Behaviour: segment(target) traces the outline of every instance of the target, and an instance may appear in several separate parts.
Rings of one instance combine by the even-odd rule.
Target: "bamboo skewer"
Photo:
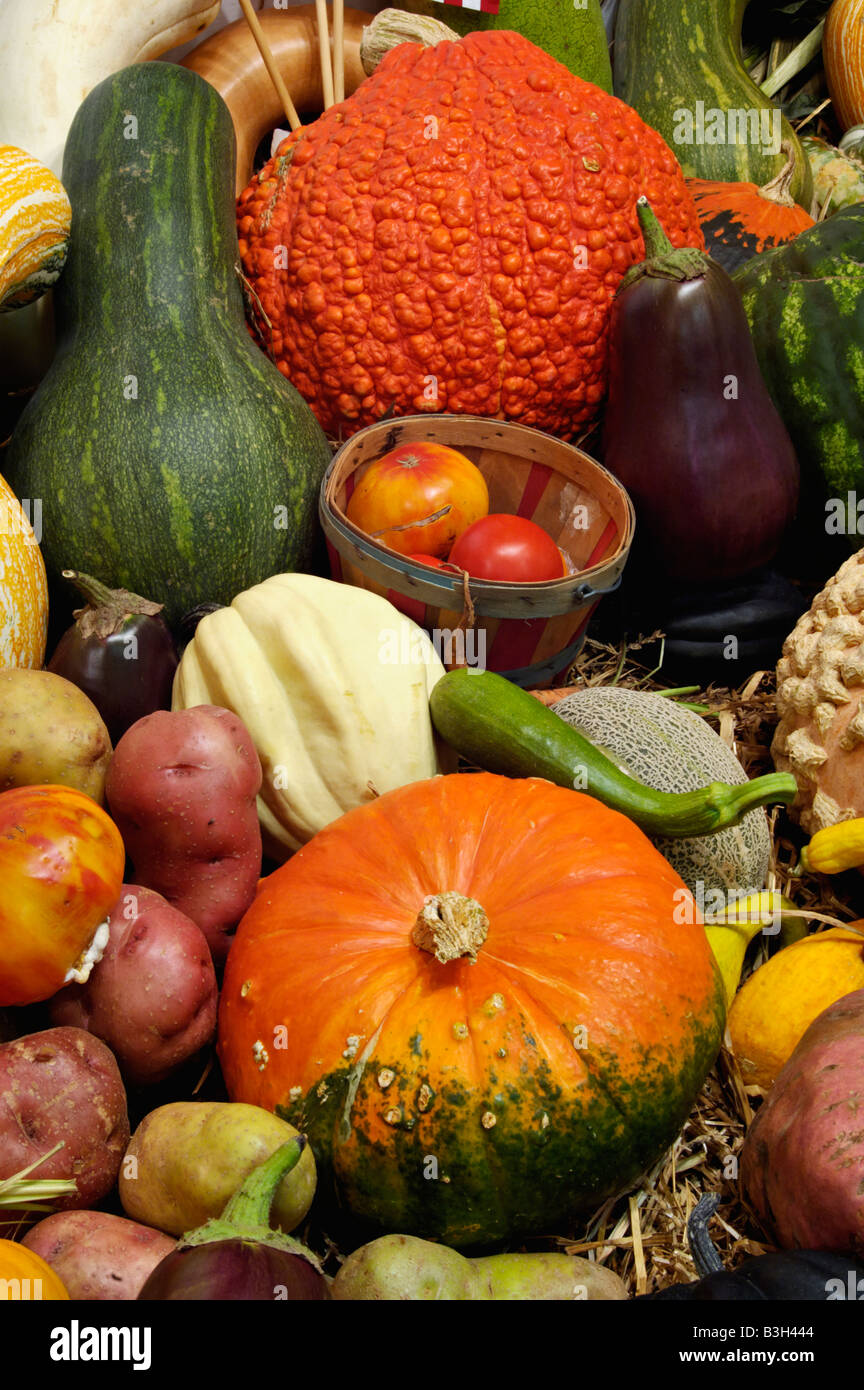
[[[334,76],[334,96],[336,104],[342,102],[345,98],[344,71],[344,0],[334,0],[333,13],[333,54]]]
[[[300,129],[301,123],[300,118],[277,67],[271,50],[250,0],[240,0],[240,5],[270,77],[282,103],[286,117],[292,130]]]
[[[324,105],[325,110],[334,104],[333,72],[332,68],[326,0],[316,0],[316,15],[317,19]]]

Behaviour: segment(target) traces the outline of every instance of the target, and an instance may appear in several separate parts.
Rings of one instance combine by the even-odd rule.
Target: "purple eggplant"
[[[645,199],[637,200],[647,259],[626,274],[613,303],[610,321],[610,384],[604,424],[604,462],[634,498],[641,558],[671,579],[698,582],[730,579],[751,572],[771,560],[796,511],[800,472],[793,445],[762,379],[738,288],[721,267],[696,248],[673,248]]]
[[[173,681],[179,658],[169,629],[161,615],[162,606],[124,590],[112,590],[91,576],[72,571],[62,572],[87,600],[87,606],[75,611],[76,622],[62,635],[47,669],[74,683],[88,696],[100,712],[115,746],[127,729],[140,718],[155,711],[170,708]]]
[[[288,1235],[269,1227],[270,1208],[276,1191],[285,1175],[295,1166],[305,1146],[305,1136],[297,1136],[286,1143],[250,1174],[228,1203],[221,1216],[180,1238],[176,1248],[155,1267],[137,1296],[140,1301],[197,1300],[317,1301],[330,1299],[329,1284],[314,1254]]]

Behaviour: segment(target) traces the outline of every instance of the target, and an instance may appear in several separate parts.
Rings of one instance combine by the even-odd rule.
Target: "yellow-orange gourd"
[[[864,0],[834,0],[827,17],[822,46],[822,50],[828,88],[841,127],[844,131],[864,120]]]
[[[0,1239],[0,1301],[49,1301],[69,1300],[69,1293],[60,1278],[42,1257],[15,1241]]]
[[[56,175],[38,160],[13,145],[0,145],[0,312],[17,309],[38,299],[58,278],[65,262],[71,223],[71,207],[65,190]]]
[[[29,499],[28,515],[4,479],[0,476],[0,668],[17,667],[41,668],[44,660],[47,636],[48,596],[45,566],[31,518],[40,529],[41,499]]]
[[[726,1021],[732,1046],[746,1083],[769,1088],[813,1020],[840,997],[864,988],[864,923],[853,923],[858,930],[836,928],[808,936],[775,954],[749,978],[736,996]]]

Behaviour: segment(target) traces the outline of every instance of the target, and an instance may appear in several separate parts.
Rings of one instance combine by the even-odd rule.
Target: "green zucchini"
[[[791,142],[795,163],[790,189],[792,197],[809,212],[813,192],[809,162],[789,122],[748,76],[741,55],[741,31],[748,0],[620,0],[614,40],[614,92],[665,138],[687,176],[723,182],[751,182],[761,187],[779,174],[787,160],[781,149],[783,141]]]
[[[144,62],[119,71],[91,90],[73,120],[65,150],[63,178],[73,209],[70,257],[55,293],[58,355],[18,423],[2,470],[19,496],[43,499],[43,554],[53,581],[65,569],[98,574],[108,585],[160,599],[171,624],[204,599],[229,604],[235,594],[281,571],[304,567],[318,555],[317,498],[330,451],[322,430],[299,394],[253,342],[246,327],[235,218],[233,121],[226,105],[210,83],[177,64]],[[58,607],[68,602],[58,585]]]
[[[793,776],[775,772],[736,786],[717,782],[693,792],[672,793],[653,790],[628,776],[585,737],[529,694],[492,672],[460,668],[447,673],[434,688],[430,699],[431,718],[440,736],[467,759],[488,771],[512,777],[536,776],[570,788],[581,790],[628,816],[648,834],[676,838],[706,834],[737,824],[750,809],[772,803],[792,804],[798,790]]]

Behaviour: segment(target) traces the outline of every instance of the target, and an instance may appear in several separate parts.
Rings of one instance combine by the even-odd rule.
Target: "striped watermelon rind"
[[[763,377],[793,441],[800,463],[805,494],[816,504],[857,491],[864,497],[864,203],[836,213],[787,244],[754,258],[732,276],[742,295]],[[848,537],[856,550],[860,544],[859,536]]]

